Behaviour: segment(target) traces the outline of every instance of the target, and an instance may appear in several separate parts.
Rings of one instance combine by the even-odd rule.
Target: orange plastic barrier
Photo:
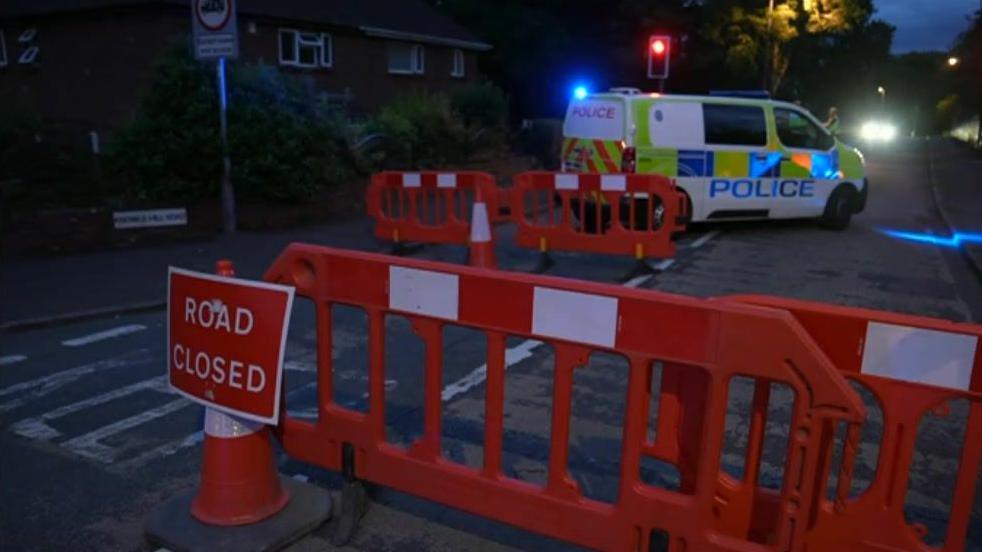
[[[470,221],[476,197],[480,194],[486,205],[488,213],[493,217],[498,213],[498,193],[494,178],[486,173],[469,171],[459,172],[399,172],[389,171],[374,174],[367,195],[367,213],[376,220],[375,234],[380,238],[390,240],[397,244],[409,241],[450,244],[467,244],[470,234]]]
[[[671,235],[684,229],[689,215],[685,195],[665,176],[650,174],[583,174],[544,172],[527,172],[517,175],[511,194],[511,215],[517,226],[517,241],[520,246],[538,248],[544,252],[551,250],[577,251],[635,256],[639,260],[648,257],[671,257],[676,252]]]
[[[803,550],[825,492],[824,478],[814,477],[826,468],[836,422],[859,423],[866,416],[861,400],[792,315],[774,309],[670,295],[615,286],[296,244],[290,246],[266,273],[266,280],[292,285],[316,306],[318,341],[318,416],[315,422],[289,417],[285,406],[277,434],[289,456],[329,469],[344,471],[347,480],[359,478],[580,545],[603,550],[649,550],[650,541],[666,538],[671,551],[726,551]],[[729,382],[738,375],[783,384],[795,392],[784,465],[785,483],[768,506],[767,519],[721,507],[719,484]],[[570,474],[568,458],[574,369],[585,363],[592,351],[613,352],[627,359],[629,366],[617,502],[610,504],[585,497]],[[552,345],[555,360],[547,484],[541,486],[508,477],[502,469],[505,350],[507,336],[529,337]],[[448,323],[482,331],[487,340],[483,469],[473,469],[444,458],[441,445],[443,330]],[[385,441],[385,327],[389,315],[406,317],[425,346],[424,379],[424,431],[407,449]],[[331,314],[334,304],[364,308],[368,317],[368,413],[351,410],[334,401]],[[643,457],[659,458],[677,465],[681,481],[677,491],[649,486],[640,477]],[[650,438],[651,379],[659,365],[663,374],[656,439]]]
[[[764,296],[732,296],[721,299],[790,311],[845,376],[871,391],[882,411],[882,433],[875,472],[864,492],[851,497],[862,424],[850,424],[846,428],[833,498],[824,497],[810,522],[804,542],[809,550],[845,550],[966,551],[966,537],[973,512],[973,500],[982,463],[982,325],[952,323],[928,318]],[[947,416],[948,401],[968,401],[968,413],[956,466],[935,469],[957,472],[948,507],[948,523],[943,535],[932,535],[933,546],[925,542],[929,530],[924,524],[908,522],[904,504],[911,482],[910,476],[915,457],[936,451],[920,451],[917,447],[918,429],[930,414]]]

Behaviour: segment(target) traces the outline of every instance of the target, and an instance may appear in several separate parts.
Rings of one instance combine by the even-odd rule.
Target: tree
[[[776,94],[789,70],[795,51],[811,42],[833,38],[867,24],[873,11],[871,0],[770,0],[766,6],[759,0],[707,0],[708,22],[705,33],[710,40],[725,49],[727,65],[730,70],[748,81],[751,75],[758,75],[762,87]]]
[[[232,178],[241,199],[261,201],[300,202],[310,199],[325,185],[342,182],[350,177],[352,168],[345,162],[344,123],[335,112],[319,105],[312,83],[281,74],[274,67],[235,65],[229,73],[229,140],[232,159]],[[136,117],[117,132],[107,150],[106,161],[109,171],[135,199],[149,201],[192,201],[218,196],[222,157],[218,129],[217,101],[213,72],[191,58],[187,41],[179,41],[169,48],[155,64],[152,79]]]
[[[961,111],[973,114],[978,118],[978,128],[975,141],[978,147],[982,147],[982,10],[978,10],[974,15],[968,29],[959,36],[952,53],[959,58],[959,64],[957,68],[957,85],[960,107]]]

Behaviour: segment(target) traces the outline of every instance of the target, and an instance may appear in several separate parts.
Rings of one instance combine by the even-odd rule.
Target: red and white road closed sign
[[[233,415],[272,425],[277,425],[280,404],[283,360],[294,291],[291,287],[218,276],[170,267],[168,279],[168,365],[169,381],[172,388],[192,400]]]

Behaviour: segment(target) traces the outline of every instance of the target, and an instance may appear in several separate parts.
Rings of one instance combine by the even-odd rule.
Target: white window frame
[[[412,44],[396,43],[397,46],[409,46],[410,58],[410,69],[393,68],[392,63],[391,50],[388,52],[387,67],[389,74],[394,74],[411,75],[416,74],[421,75],[425,73],[425,51],[423,46],[418,44]]]
[[[39,46],[31,46],[22,52],[18,59],[18,63],[26,65],[34,63],[39,53]]]
[[[466,59],[463,50],[459,48],[454,48],[452,56],[452,64],[451,75],[452,77],[461,78],[465,77],[466,73]]]
[[[4,33],[2,29],[0,29],[0,67],[5,67],[8,63],[7,53],[6,48],[5,41],[5,37]]]
[[[279,65],[303,68],[333,68],[333,43],[332,36],[327,33],[316,33],[297,29],[279,28],[277,35],[278,59]],[[283,49],[283,34],[292,34],[295,55],[294,59],[285,59]],[[314,63],[301,62],[300,57],[300,47],[315,47],[317,52],[317,59]]]

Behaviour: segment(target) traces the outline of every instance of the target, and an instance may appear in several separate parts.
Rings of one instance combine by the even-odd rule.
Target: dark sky
[[[957,35],[967,27],[967,17],[980,7],[980,0],[876,0],[877,16],[894,25],[896,29],[893,45],[893,52],[898,53],[925,50],[947,50],[953,43]]]

